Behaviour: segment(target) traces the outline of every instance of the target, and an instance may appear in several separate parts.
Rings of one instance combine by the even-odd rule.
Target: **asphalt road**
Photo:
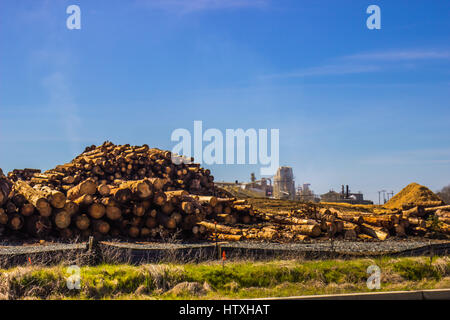
[[[450,300],[450,289],[435,289],[431,290],[400,291],[382,292],[378,292],[356,293],[332,295],[299,296],[270,298],[256,299],[259,300]]]

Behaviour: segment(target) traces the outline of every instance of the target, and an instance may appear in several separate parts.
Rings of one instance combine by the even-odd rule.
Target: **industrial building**
[[[301,186],[297,187],[297,191],[295,197],[296,200],[304,202],[320,202],[320,196],[314,194],[313,190],[310,189],[311,184],[307,183],[305,183]]]
[[[374,204],[369,200],[365,200],[362,192],[351,193],[348,185],[343,185],[340,193],[331,190],[327,193],[320,195],[315,194],[310,188],[311,184],[305,183],[301,186],[295,187],[295,181],[292,167],[283,166],[277,169],[276,175],[272,178],[262,178],[257,181],[255,174],[251,172],[250,182],[216,182],[216,185],[228,189],[241,190],[240,194],[252,197],[265,197],[277,199],[294,200],[305,202],[330,202],[356,204]]]
[[[351,193],[348,185],[345,185],[347,186],[342,185],[340,193],[331,190],[327,193],[321,195],[321,202],[334,202],[338,203],[361,204],[373,204],[373,202],[369,200],[364,200],[363,194],[361,192],[355,193]]]
[[[241,182],[237,181],[233,182],[215,182],[215,185],[229,190],[232,189],[236,191],[239,190],[243,191],[242,195],[262,197],[272,197],[273,193],[272,179],[268,178],[261,178],[260,180],[256,180],[255,174],[253,172],[251,175],[251,182]],[[250,192],[244,192],[248,190]]]
[[[282,199],[295,200],[295,184],[292,167],[283,166],[278,169],[276,174],[273,179],[273,194],[274,198],[278,199]]]

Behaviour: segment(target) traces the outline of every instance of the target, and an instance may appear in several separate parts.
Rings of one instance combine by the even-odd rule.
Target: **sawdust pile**
[[[419,205],[426,203],[433,202],[442,202],[442,200],[434,193],[426,187],[416,183],[412,183],[404,188],[387,202],[383,207],[392,208],[402,208],[402,206],[406,206]]]

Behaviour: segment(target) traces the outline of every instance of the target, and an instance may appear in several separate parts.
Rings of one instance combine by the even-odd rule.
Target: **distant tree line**
[[[447,204],[450,204],[450,185],[447,185],[449,186],[446,186],[440,191],[436,194]]]

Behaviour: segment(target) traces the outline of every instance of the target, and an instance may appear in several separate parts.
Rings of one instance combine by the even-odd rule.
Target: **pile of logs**
[[[158,178],[146,178],[139,180],[124,181],[118,184],[99,184],[91,177],[64,192],[41,185],[31,186],[27,181],[19,180],[12,183],[10,195],[0,208],[0,224],[4,233],[41,238],[51,236],[68,239],[77,237],[84,238],[92,235],[98,238],[109,236],[115,238],[167,239],[176,236],[186,239],[202,239],[208,237],[210,231],[200,223],[207,219],[214,219],[228,223],[252,223],[257,221],[248,205],[242,205],[233,198],[218,198],[214,196],[203,196],[190,194],[185,190],[167,190],[166,180]]]
[[[378,214],[367,212],[347,211],[329,206],[325,207],[311,204],[287,214],[265,214],[254,211],[257,218],[265,222],[258,225],[236,227],[216,225],[215,229],[209,228],[214,232],[211,237],[222,240],[234,240],[253,239],[285,242],[290,241],[305,241],[313,238],[318,239],[372,240],[385,240],[390,237],[425,236],[449,238],[450,234],[450,206],[434,206],[437,204],[428,204],[429,206],[417,206],[413,207],[407,206],[402,210]]]
[[[31,169],[27,168],[25,169],[15,169],[11,172],[8,173],[8,178],[13,181],[23,180],[26,181],[31,180],[35,174],[40,174],[42,170],[38,169]]]
[[[0,234],[39,238],[50,236],[68,239],[93,235],[100,238],[105,236],[150,239],[164,239],[177,236],[187,239],[200,239],[209,237],[210,230],[200,223],[207,220],[223,222],[229,224],[258,222],[251,207],[233,198],[222,198],[214,196],[215,190],[212,176],[210,171],[190,162],[175,163],[170,152],[157,149],[151,149],[147,146],[116,146],[108,141],[98,147],[93,146],[88,148],[71,162],[42,173],[34,169],[15,170],[6,177],[2,174],[0,186]]]
[[[243,240],[292,241],[304,241],[312,238],[360,240],[371,239],[385,240],[390,237],[422,236],[431,234],[450,235],[450,206],[444,206],[440,203],[426,203],[414,206],[406,205],[403,209],[386,212],[362,212],[355,208],[346,209],[335,206],[308,204],[287,214],[281,212],[267,213],[255,209],[244,200],[237,200],[225,191],[215,188],[211,172],[190,161],[174,161],[171,152],[142,146],[114,145],[109,141],[98,147],[91,146],[69,163],[54,168],[43,173],[36,169],[13,170],[6,178],[0,168],[0,236],[31,237],[41,239],[51,236],[65,239],[84,238],[89,236],[119,238],[166,239],[201,239],[235,241]]]
[[[115,181],[111,184],[100,183],[92,178],[88,178],[64,192],[48,186],[38,185],[31,186],[28,181],[19,180],[14,182],[2,177],[0,181],[0,232],[4,234],[20,234],[42,239],[50,235],[66,239],[78,237],[82,238],[93,235],[100,238],[105,236],[150,239],[167,239],[176,235],[184,239],[201,239],[233,241],[246,240],[287,241],[305,241],[313,238],[357,240],[375,239],[384,240],[392,236],[405,237],[410,235],[423,236],[432,232],[450,235],[450,206],[425,207],[418,206],[389,213],[378,214],[311,205],[307,205],[288,214],[272,214],[261,212],[255,209],[244,200],[237,200],[233,198],[220,198],[209,195],[194,195],[185,190],[168,190],[172,185],[162,178],[146,178],[139,180]]]
[[[100,185],[119,185],[122,181],[139,180],[146,178],[159,178],[164,180],[164,187],[168,190],[187,190],[190,194],[207,195],[213,195],[214,189],[214,178],[208,169],[201,168],[199,164],[186,161],[176,164],[173,160],[171,152],[152,148],[147,145],[140,146],[116,145],[110,142],[106,142],[98,147],[92,146],[87,148],[84,152],[69,163],[57,167],[42,173],[36,173],[28,180],[32,186],[39,185],[45,185],[62,192],[66,192],[88,178],[95,180]]]

